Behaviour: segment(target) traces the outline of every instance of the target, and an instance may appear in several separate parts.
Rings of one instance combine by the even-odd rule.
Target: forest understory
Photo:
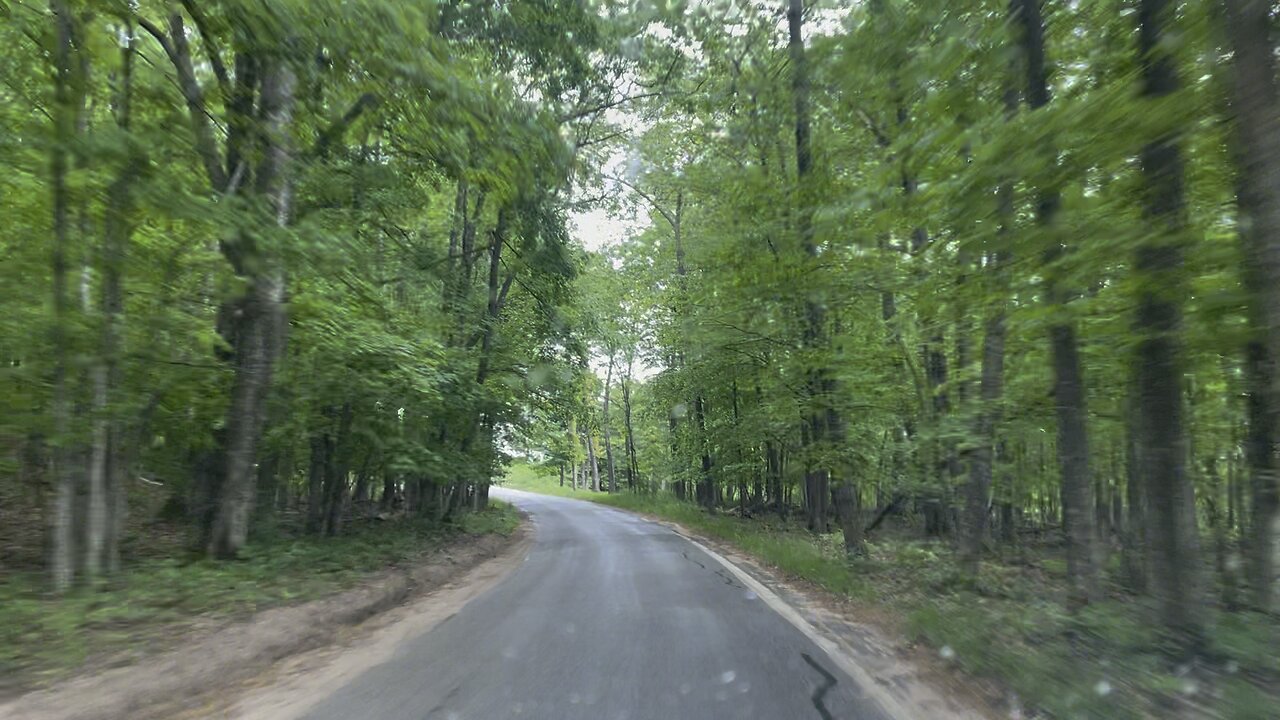
[[[200,656],[217,658],[226,665],[186,671],[170,698],[194,697],[232,679],[232,675],[328,640],[342,628],[425,592],[513,543],[520,519],[514,507],[496,502],[483,511],[464,515],[455,523],[438,525],[397,512],[357,511],[342,538],[314,538],[303,533],[304,517],[282,512],[272,533],[259,536],[235,563],[213,563],[192,551],[184,528],[170,520],[153,519],[166,493],[143,484],[135,495],[129,536],[135,540],[124,548],[124,569],[107,583],[56,597],[43,591],[40,576],[40,513],[16,498],[5,498],[6,515],[0,542],[4,570],[0,577],[0,705],[31,692],[59,688],[133,666],[154,675],[154,661],[180,649],[195,647],[198,653],[186,662],[199,668]],[[254,633],[276,633],[271,646],[262,649],[244,639],[245,628],[258,626]],[[94,690],[116,702],[130,683],[127,677]],[[75,698],[63,698],[64,705],[75,706]]]

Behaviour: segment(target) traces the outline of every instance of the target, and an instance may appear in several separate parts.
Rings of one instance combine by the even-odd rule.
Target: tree
[[[1203,648],[1205,629],[1200,594],[1199,546],[1193,485],[1185,467],[1186,447],[1181,381],[1182,361],[1180,344],[1183,250],[1186,230],[1183,160],[1175,128],[1156,135],[1142,150],[1141,163],[1144,182],[1143,215],[1154,227],[1137,248],[1133,266],[1138,288],[1135,330],[1140,337],[1136,354],[1143,483],[1149,508],[1148,547],[1151,558],[1153,592],[1158,602],[1160,622],[1171,635],[1181,652],[1198,652]],[[1178,91],[1177,70],[1162,41],[1170,24],[1171,6],[1164,0],[1143,0],[1138,7],[1139,43],[1143,98],[1154,103]]]
[[[1280,146],[1274,130],[1280,120],[1275,77],[1274,47],[1268,31],[1271,9],[1268,3],[1245,0],[1225,0],[1227,27],[1235,59],[1233,104],[1236,138],[1238,227],[1243,247],[1244,266],[1241,273],[1249,295],[1249,320],[1252,335],[1246,347],[1249,405],[1248,438],[1245,445],[1251,473],[1251,580],[1256,606],[1266,612],[1274,608],[1277,544],[1280,540],[1280,492],[1276,464],[1276,449],[1280,444],[1280,399],[1277,395],[1280,384],[1275,358],[1280,357],[1280,319],[1275,316],[1280,303],[1280,209]]]

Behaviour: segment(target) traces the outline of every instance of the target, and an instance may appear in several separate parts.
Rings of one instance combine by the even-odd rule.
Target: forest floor
[[[327,642],[344,628],[406,600],[411,595],[439,585],[517,543],[520,519],[514,508],[497,502],[487,511],[465,515],[455,524],[437,525],[402,519],[354,521],[341,537],[294,537],[280,530],[251,544],[241,561],[220,563],[190,557],[171,546],[169,554],[135,557],[109,586],[80,589],[63,598],[48,597],[44,580],[34,572],[5,570],[0,576],[0,716],[63,717],[58,708],[103,706],[119,707],[119,717],[136,717],[133,711],[179,676],[189,679],[193,693],[212,676],[225,683],[228,667],[238,673],[263,666],[286,655]],[[122,686],[129,690],[111,695]]]
[[[813,535],[800,524],[770,515],[744,519],[728,513],[710,515],[691,504],[666,496],[598,493],[559,486],[557,478],[517,462],[502,483],[507,487],[589,500],[678,524],[694,535],[727,544],[779,573],[849,622],[868,624],[899,640],[897,650],[922,664],[949,672],[967,692],[976,692],[1012,718],[1229,718],[1233,720],[1274,720],[1280,701],[1280,623],[1252,613],[1216,611],[1210,658],[1198,667],[1169,667],[1160,652],[1160,640],[1143,618],[1149,610],[1116,588],[1108,599],[1072,616],[1064,610],[1065,560],[1051,533],[1024,541],[1016,552],[984,561],[978,583],[958,575],[949,543],[922,539],[907,527],[888,524],[871,539],[869,559],[846,561],[838,533]]]

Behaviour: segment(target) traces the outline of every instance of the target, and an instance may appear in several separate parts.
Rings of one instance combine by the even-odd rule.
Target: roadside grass
[[[330,538],[273,536],[251,543],[238,561],[222,562],[190,557],[151,558],[128,565],[118,578],[101,588],[79,588],[59,599],[46,595],[46,578],[34,572],[0,576],[0,696],[61,678],[90,663],[118,664],[170,646],[175,636],[194,624],[240,617],[272,607],[315,599],[355,586],[375,572],[418,560],[456,537],[494,533],[509,535],[519,523],[519,516],[511,506],[494,501],[487,511],[462,515],[456,523],[441,526],[407,519],[351,522],[345,534]]]
[[[1145,621],[1150,609],[1120,593],[1073,616],[1064,610],[1065,566],[1056,547],[1025,546],[1016,557],[986,561],[976,584],[958,573],[950,546],[883,531],[870,546],[869,559],[846,560],[838,534],[812,535],[801,525],[770,517],[745,520],[728,514],[709,515],[694,505],[667,495],[613,494],[559,488],[557,477],[517,462],[503,483],[508,487],[587,500],[663,518],[709,537],[726,542],[793,577],[808,581],[832,593],[874,607],[876,617],[935,652],[940,663],[955,666],[975,676],[992,678],[1018,698],[1022,717],[1121,719],[1174,716],[1176,706],[1195,706],[1232,720],[1275,720],[1280,697],[1280,624],[1256,614],[1218,612],[1212,637],[1210,668],[1169,668],[1160,653],[1160,638]]]

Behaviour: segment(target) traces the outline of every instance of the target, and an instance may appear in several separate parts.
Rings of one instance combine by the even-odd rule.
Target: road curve
[[[314,720],[386,719],[461,720],[716,720],[721,718],[887,720],[888,716],[816,645],[703,550],[663,526],[589,502],[497,489],[493,494],[529,512],[536,532],[526,561],[498,585],[431,630],[401,643],[396,657],[336,689],[305,716]]]

